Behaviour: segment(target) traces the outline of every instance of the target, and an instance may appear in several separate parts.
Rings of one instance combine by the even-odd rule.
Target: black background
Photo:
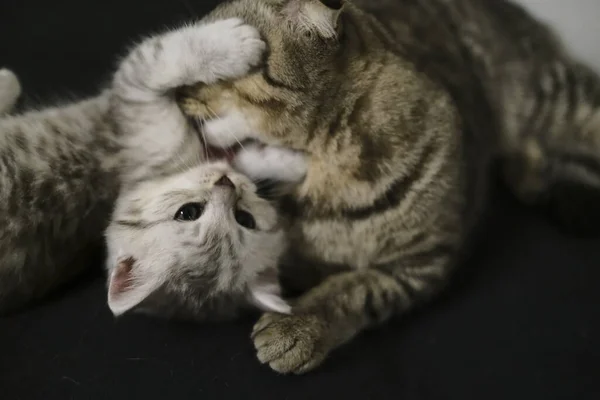
[[[384,328],[364,334],[337,352],[318,370],[305,376],[279,376],[257,362],[248,336],[253,321],[207,326],[163,322],[142,317],[113,318],[107,307],[99,255],[93,272],[51,299],[16,316],[0,319],[0,397],[4,399],[224,399],[306,399],[310,398],[393,399],[600,399],[600,290],[600,240],[582,240],[564,236],[534,212],[519,205],[501,188],[494,193],[494,210],[473,256],[448,293],[423,311],[394,322]],[[65,0],[0,0],[0,65],[13,69],[22,79],[25,95],[23,104],[29,106],[94,94],[107,81],[119,55],[142,34],[158,31],[209,11],[217,1],[171,0],[105,0],[101,1]]]

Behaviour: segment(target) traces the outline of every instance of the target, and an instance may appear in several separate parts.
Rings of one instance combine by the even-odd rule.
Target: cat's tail
[[[9,113],[12,109],[21,93],[21,86],[17,77],[13,72],[7,69],[0,69],[0,116]]]
[[[507,182],[521,200],[540,207],[564,230],[571,234],[590,236],[600,235],[600,77],[588,67],[575,63],[548,65],[547,73],[539,74],[530,115],[504,156],[504,171]]]

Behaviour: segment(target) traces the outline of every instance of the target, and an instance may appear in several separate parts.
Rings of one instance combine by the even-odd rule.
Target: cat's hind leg
[[[10,112],[15,104],[21,93],[21,87],[17,76],[11,71],[7,69],[0,69],[0,116],[1,116]]]
[[[566,66],[563,74],[554,74],[547,94],[538,89],[535,110],[522,132],[505,155],[503,167],[507,183],[518,197],[526,203],[542,208],[561,229],[571,234],[585,236],[600,236],[600,77],[593,71],[583,66],[574,64]]]

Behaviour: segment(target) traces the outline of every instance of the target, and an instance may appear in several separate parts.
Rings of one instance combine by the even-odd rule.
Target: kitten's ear
[[[249,300],[260,309],[267,312],[274,312],[284,314],[291,314],[291,307],[281,296],[281,288],[278,281],[270,278],[268,279],[264,279],[260,278],[249,287]]]
[[[110,274],[108,292],[108,304],[110,309],[116,317],[130,310],[139,304],[151,294],[158,286],[153,279],[145,279],[134,271],[137,261],[132,257],[128,257],[120,260]]]
[[[293,0],[287,5],[288,17],[294,21],[300,29],[309,32],[315,32],[324,38],[333,38],[337,36],[338,32],[338,21],[345,4],[345,0]]]

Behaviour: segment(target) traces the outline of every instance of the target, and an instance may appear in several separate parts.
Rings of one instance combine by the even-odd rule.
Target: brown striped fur
[[[271,48],[263,67],[243,79],[216,85],[187,88],[181,105],[189,115],[205,120],[209,139],[227,133],[211,132],[211,118],[217,115],[222,122],[234,111],[243,116],[245,124],[236,135],[305,151],[310,161],[307,177],[281,208],[295,218],[291,228],[292,250],[282,268],[289,282],[305,292],[295,303],[293,316],[265,314],[255,327],[253,338],[260,361],[283,373],[302,373],[319,365],[328,353],[365,329],[399,315],[430,298],[444,286],[480,215],[493,161],[502,161],[510,185],[522,199],[562,212],[554,214],[571,229],[587,228],[579,223],[596,216],[594,228],[600,227],[597,207],[571,210],[561,197],[567,187],[585,204],[593,204],[600,194],[599,142],[600,136],[600,85],[597,75],[569,58],[549,31],[514,4],[499,0],[356,0],[347,2],[307,0],[236,0],[221,5],[207,19],[236,16],[257,27]],[[323,21],[330,21],[330,30],[323,26]]]

